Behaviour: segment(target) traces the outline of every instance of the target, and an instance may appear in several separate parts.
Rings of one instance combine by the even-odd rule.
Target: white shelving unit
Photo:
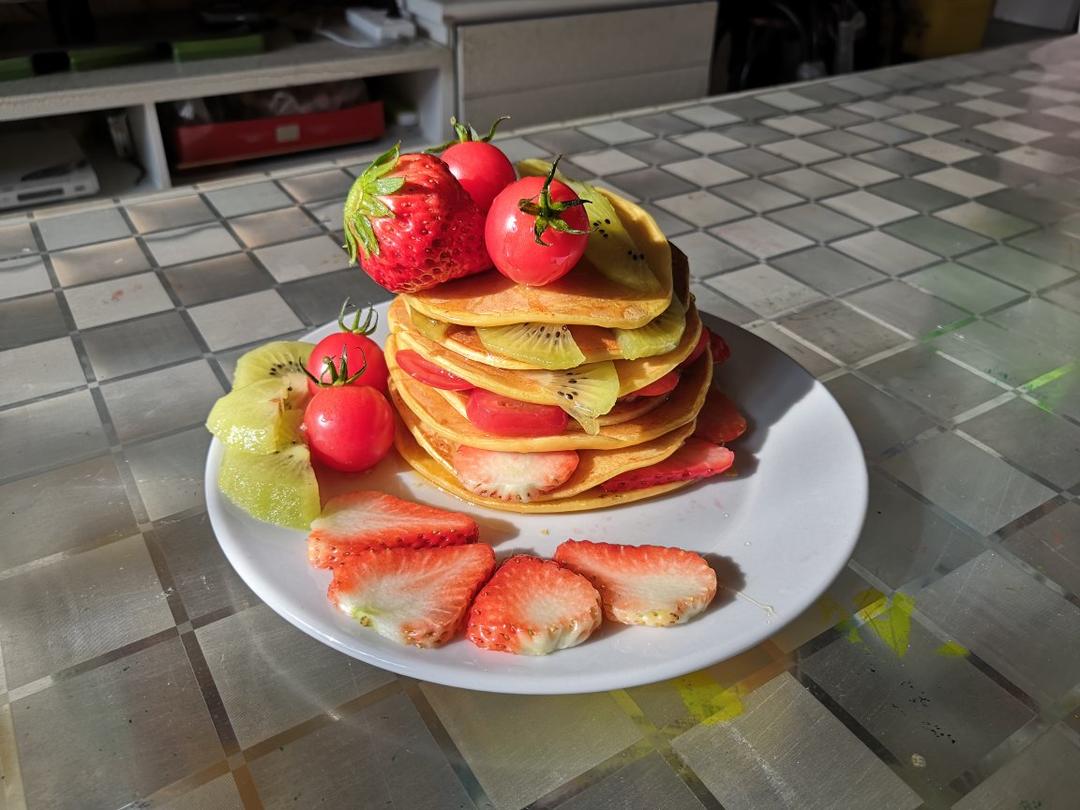
[[[396,93],[419,113],[418,135],[429,143],[442,140],[447,129],[453,94],[452,59],[449,48],[427,40],[362,49],[348,47],[324,39],[295,43],[256,55],[177,63],[164,61],[75,73],[58,73],[0,83],[0,121],[31,120],[97,111],[126,109],[137,151],[147,176],[135,191],[170,188],[172,182],[156,105],[164,102],[333,81],[379,77],[392,81]],[[238,171],[251,172],[258,163],[240,164]],[[106,196],[116,196],[116,190],[103,191]]]

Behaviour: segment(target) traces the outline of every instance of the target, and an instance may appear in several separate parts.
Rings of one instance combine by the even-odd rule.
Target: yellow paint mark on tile
[[[965,657],[970,654],[967,648],[954,641],[951,640],[938,647],[935,651],[938,655],[949,657]]]
[[[897,592],[890,599],[882,601],[888,604],[888,608],[869,618],[863,626],[864,631],[872,632],[899,657],[904,657],[909,647],[911,616],[914,606],[914,600],[909,595]],[[859,613],[869,612],[871,605]]]
[[[726,686],[717,681],[704,670],[674,679],[674,683],[687,710],[695,720],[706,725],[729,722],[743,713],[744,709],[741,699],[741,691],[738,685]]]
[[[1068,373],[1074,368],[1076,364],[1072,362],[1045,373],[1021,386],[1022,391],[1029,392],[1039,388],[1058,379]]]

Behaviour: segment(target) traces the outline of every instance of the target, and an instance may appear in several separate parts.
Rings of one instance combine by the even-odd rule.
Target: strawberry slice
[[[668,394],[677,386],[680,379],[680,372],[673,370],[664,375],[646,386],[633,392],[628,396],[639,397],[645,397],[660,396]]]
[[[354,491],[329,499],[320,516],[312,522],[308,542],[309,562],[317,568],[330,568],[358,552],[375,547],[403,547],[418,548],[457,545],[477,542],[479,529],[475,521],[466,515],[408,501],[378,491]]]
[[[692,352],[675,368],[682,369],[687,367],[697,360],[705,350],[706,346],[710,344],[710,340],[709,335],[711,334],[708,329],[703,327],[700,333],[699,339]]]
[[[734,453],[728,449],[699,438],[690,437],[678,450],[666,459],[650,466],[624,472],[600,484],[601,490],[605,492],[617,492],[645,488],[674,482],[704,479],[725,472],[734,463]]]
[[[734,403],[724,394],[714,387],[709,390],[704,404],[698,416],[694,436],[698,437],[717,444],[722,444],[735,440],[747,430],[747,422]]]
[[[579,458],[575,451],[561,451],[526,453],[491,451],[462,445],[453,454],[451,463],[461,483],[470,490],[480,495],[507,501],[528,502],[540,494],[557,488],[571,477],[578,466]]]
[[[490,545],[472,544],[419,549],[403,548],[378,548],[356,553],[334,568],[328,595],[331,602],[362,625],[397,643],[425,648],[440,646],[449,640],[461,626],[473,597],[491,575],[495,567],[494,553]]]
[[[709,330],[707,330],[709,337],[711,354],[714,364],[721,364],[725,362],[730,358],[731,352],[729,346],[723,338]]]
[[[543,655],[579,644],[586,640],[602,621],[600,595],[587,579],[555,562],[525,555],[517,555],[506,561],[476,597],[469,615],[466,634],[471,643],[486,649],[528,655]]]
[[[666,626],[683,623],[702,612],[714,598],[717,590],[716,573],[700,555],[677,548],[647,545],[635,546],[585,541],[567,540],[557,548],[554,559],[587,578],[600,593],[605,617],[618,623],[657,626]]]

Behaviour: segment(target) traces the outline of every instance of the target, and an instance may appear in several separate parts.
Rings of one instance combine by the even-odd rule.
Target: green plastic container
[[[264,35],[257,33],[234,37],[174,41],[172,45],[173,60],[179,62],[257,54],[266,51],[266,43]]]

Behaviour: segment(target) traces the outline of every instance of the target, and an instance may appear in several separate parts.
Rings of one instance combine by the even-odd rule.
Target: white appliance
[[[5,132],[0,132],[0,210],[47,202],[90,196],[98,192],[99,184],[96,174],[73,135],[65,130],[54,129]]]

